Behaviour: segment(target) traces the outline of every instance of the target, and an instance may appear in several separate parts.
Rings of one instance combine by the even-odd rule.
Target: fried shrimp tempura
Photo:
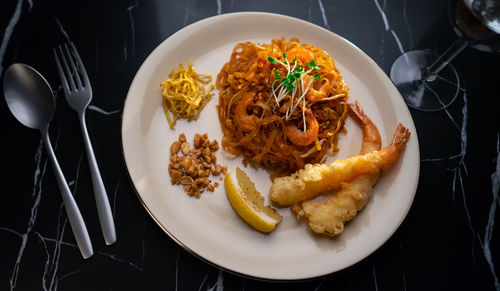
[[[379,172],[368,174],[362,175],[347,183],[341,183],[341,189],[336,196],[324,202],[306,201],[302,203],[294,204],[291,209],[298,219],[308,219],[310,228],[313,232],[330,236],[335,236],[341,233],[344,228],[344,223],[353,219],[357,214],[366,204],[371,197],[373,191],[373,187],[379,179]],[[373,123],[364,113],[359,103],[349,104],[349,114],[363,130],[363,141],[360,154],[365,154],[374,151],[379,150],[381,146],[381,140],[378,129]]]
[[[391,145],[385,147],[380,150],[374,151],[361,155],[357,155],[344,160],[337,160],[329,165],[321,164],[307,164],[304,169],[298,171],[290,176],[281,177],[274,180],[270,190],[270,196],[273,201],[282,206],[286,206],[313,198],[321,192],[335,189],[340,187],[342,182],[349,181],[361,175],[378,173],[380,169],[395,162],[399,157],[404,147],[410,136],[410,131],[401,124],[399,124],[395,132]]]

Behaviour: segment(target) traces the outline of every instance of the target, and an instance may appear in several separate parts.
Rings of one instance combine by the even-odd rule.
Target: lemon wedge
[[[264,206],[264,199],[256,189],[254,184],[242,170],[236,167],[236,170],[229,173],[225,176],[224,184],[227,196],[233,208],[238,214],[240,217],[257,230],[266,233],[271,232],[282,219],[282,217],[277,210],[269,206]]]

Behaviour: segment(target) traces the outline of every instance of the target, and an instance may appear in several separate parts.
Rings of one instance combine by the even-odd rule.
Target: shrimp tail
[[[358,125],[362,128],[367,124],[369,119],[364,112],[359,102],[355,101],[354,103],[348,105],[348,111],[350,115]]]
[[[352,104],[348,104],[348,110],[349,114],[363,131],[363,142],[362,147],[361,154],[365,154],[371,151],[375,150],[379,150],[381,145],[381,138],[379,132],[377,128],[370,118],[365,114],[359,102],[355,101],[356,102]]]
[[[405,127],[402,124],[398,124],[393,137],[392,141],[390,145],[380,150],[381,155],[386,161],[387,165],[395,162],[400,157],[401,153],[410,137],[410,131]]]
[[[393,137],[392,144],[395,148],[400,149],[406,144],[410,137],[410,131],[406,128],[400,123],[399,123],[397,128]]]

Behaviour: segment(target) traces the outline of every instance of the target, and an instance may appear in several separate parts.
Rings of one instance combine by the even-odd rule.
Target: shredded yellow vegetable
[[[188,63],[188,68],[184,68],[181,62],[178,69],[171,72],[168,79],[160,84],[163,89],[163,103],[164,111],[171,129],[173,129],[177,120],[181,118],[185,118],[189,120],[196,120],[204,106],[205,106],[214,94],[210,92],[214,89],[213,83],[207,90],[204,85],[209,84],[213,78],[209,75],[198,74],[194,70],[191,57]]]

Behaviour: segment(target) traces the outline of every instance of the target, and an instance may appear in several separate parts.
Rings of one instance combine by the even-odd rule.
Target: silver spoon
[[[68,218],[76,240],[82,255],[85,259],[93,256],[93,250],[87,229],[78,207],[70,191],[52,148],[48,133],[49,125],[55,113],[55,102],[52,90],[50,86],[43,76],[30,66],[22,64],[12,64],[5,72],[3,84],[5,99],[13,115],[24,125],[30,128],[39,130],[42,136],[43,141],[57,179],[58,184],[66,210]]]

